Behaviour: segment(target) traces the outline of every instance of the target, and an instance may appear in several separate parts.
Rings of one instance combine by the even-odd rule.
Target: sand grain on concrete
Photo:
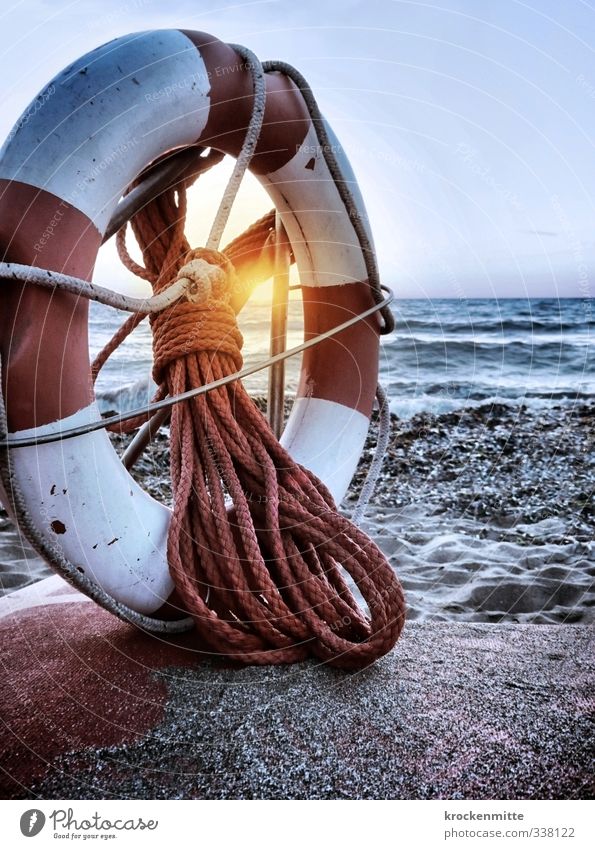
[[[396,650],[368,670],[350,675],[311,663],[288,667],[224,669],[205,664],[196,670],[172,668],[157,673],[166,680],[170,699],[162,722],[139,743],[65,755],[34,792],[45,798],[183,798],[238,799],[472,798],[481,799],[586,798],[593,795],[593,628],[582,626],[409,624]]]

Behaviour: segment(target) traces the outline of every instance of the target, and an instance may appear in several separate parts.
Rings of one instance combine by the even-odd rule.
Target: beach
[[[421,413],[404,420],[392,414],[390,440],[381,475],[362,525],[381,547],[395,569],[405,589],[409,619],[430,622],[522,623],[526,624],[589,623],[595,619],[595,405],[578,403],[538,410],[522,405],[489,404],[439,414]],[[51,574],[47,566],[18,536],[10,520],[3,512],[0,521],[0,577],[3,594],[22,587]],[[162,503],[171,504],[167,432],[163,429],[132,472],[140,484]],[[341,510],[350,515],[376,443],[377,418],[375,413],[359,466]],[[111,436],[119,453],[130,438]]]

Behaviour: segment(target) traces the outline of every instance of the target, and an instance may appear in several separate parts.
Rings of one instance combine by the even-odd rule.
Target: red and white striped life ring
[[[123,192],[147,165],[173,149],[196,143],[237,156],[249,121],[253,99],[251,74],[233,48],[203,33],[164,30],[124,36],[93,51],[63,70],[26,110],[0,154],[0,235],[5,261],[27,264],[90,279],[104,231]],[[138,487],[123,467],[104,430],[64,441],[11,450],[13,468],[33,524],[40,534],[114,598],[141,614],[154,614],[174,590],[165,555],[170,512]],[[362,249],[321,150],[314,127],[299,89],[282,73],[268,73],[267,104],[261,137],[251,166],[281,214],[298,266],[303,289],[305,337],[326,331],[373,305]],[[86,299],[32,285],[4,281],[0,289],[0,345],[10,438],[52,433],[99,418],[90,382]],[[315,471],[339,501],[345,493],[363,447],[377,383],[379,321],[374,315],[304,353],[297,399],[281,441],[296,460]],[[338,144],[334,153],[357,204],[360,221],[365,219],[365,209],[349,165]]]

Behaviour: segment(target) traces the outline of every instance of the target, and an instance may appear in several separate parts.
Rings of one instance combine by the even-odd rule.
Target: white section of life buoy
[[[312,123],[306,136],[293,158],[281,168],[261,179],[280,214],[299,267],[301,284],[307,287],[333,286],[367,280],[367,272],[361,248],[352,222],[346,220],[345,206],[326,162]],[[327,125],[327,133],[347,184],[355,200],[358,212],[366,210],[352,170],[335,135]]]
[[[119,601],[140,613],[152,613],[162,606],[172,592],[174,586],[167,567],[167,535],[171,512],[152,498],[137,485],[121,463],[105,431],[97,431],[62,441],[15,449],[11,453],[12,465],[32,519],[44,538],[54,546],[80,571]],[[93,404],[69,417],[51,424],[10,434],[9,439],[40,436],[95,421],[100,417],[97,405]]]
[[[346,493],[358,463],[369,426],[368,418],[356,410],[332,401],[316,398],[301,397],[295,400],[290,418],[280,441],[295,461],[309,469],[326,484],[336,502],[340,503]]]
[[[42,105],[30,119],[32,106],[20,119],[0,152],[0,178],[18,181],[41,188],[84,213],[102,234],[118,201],[134,175],[170,148],[196,142],[208,121],[210,84],[203,59],[188,37],[178,30],[160,30],[125,36],[108,43],[77,60],[58,75],[37,98]],[[24,160],[22,150],[30,151]]]
[[[151,614],[160,608],[175,588],[167,566],[167,534],[171,515],[169,509],[161,505],[137,485],[121,463],[105,431],[97,431],[62,441],[15,449],[11,451],[13,469],[35,525],[49,544],[59,547],[64,557],[89,578],[118,600],[140,613]],[[344,405],[318,398],[297,398],[281,442],[294,460],[314,472],[327,486],[338,503],[344,497],[358,462],[369,423],[364,415]],[[48,425],[9,434],[9,439],[35,437],[86,424],[100,417],[95,403],[69,417]]]

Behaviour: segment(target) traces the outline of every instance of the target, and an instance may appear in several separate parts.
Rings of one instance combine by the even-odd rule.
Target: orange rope
[[[168,540],[168,563],[182,606],[193,616],[199,635],[211,651],[250,664],[288,663],[314,656],[335,666],[350,669],[366,666],[393,648],[404,624],[405,608],[401,585],[380,550],[362,531],[338,513],[328,489],[312,473],[294,462],[276,438],[239,380],[172,408],[170,458],[174,505]],[[169,190],[136,215],[131,223],[143,255],[142,276],[151,281],[155,294],[172,283],[182,266],[201,257],[224,271],[207,302],[181,301],[151,317],[154,342],[154,376],[162,395],[174,395],[240,370],[242,339],[231,303],[238,276],[227,254],[202,249],[191,252],[184,234],[186,192]],[[352,576],[368,606],[369,617],[361,611],[345,581],[345,572]],[[139,268],[129,257],[121,237],[120,254],[127,267],[136,272]]]

